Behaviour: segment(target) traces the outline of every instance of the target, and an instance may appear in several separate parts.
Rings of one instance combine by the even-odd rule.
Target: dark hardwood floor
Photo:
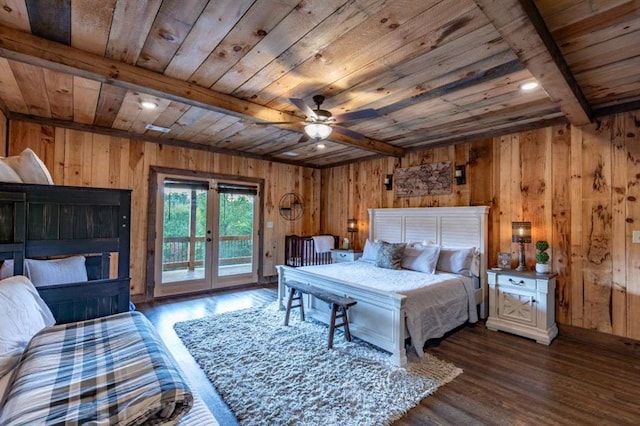
[[[540,345],[531,340],[500,332],[491,332],[480,323],[474,326],[463,327],[446,338],[427,346],[428,351],[441,359],[449,361],[464,370],[463,374],[428,397],[395,424],[400,425],[428,425],[432,424],[455,425],[640,425],[640,360],[637,356],[615,352],[604,346],[586,344],[561,335],[549,346]],[[275,286],[243,290],[227,291],[205,296],[191,296],[161,300],[151,304],[144,304],[137,307],[152,321],[196,388],[222,425],[237,424],[233,415],[173,331],[173,323],[234,310],[260,306],[276,299]]]

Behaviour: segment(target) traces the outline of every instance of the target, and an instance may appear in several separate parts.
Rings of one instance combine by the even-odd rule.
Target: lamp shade
[[[353,219],[348,219],[347,224],[348,232],[357,232],[357,221],[354,217]]]
[[[512,222],[512,242],[521,243],[531,243],[531,222]]]
[[[329,125],[321,123],[310,123],[305,126],[305,133],[311,138],[315,140],[321,140],[326,138],[332,133],[332,129]]]

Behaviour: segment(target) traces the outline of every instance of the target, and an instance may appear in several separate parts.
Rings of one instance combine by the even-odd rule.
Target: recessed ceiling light
[[[293,157],[298,156],[299,154],[295,152],[287,151],[289,152],[285,152],[282,154],[286,156]]]
[[[167,133],[171,131],[171,129],[169,128],[158,126],[152,124],[148,124],[144,127],[149,130],[156,131],[164,133]]]
[[[525,91],[529,91],[534,89],[538,87],[539,85],[539,83],[535,81],[530,81],[520,85],[520,89]]]
[[[143,108],[148,109],[154,109],[158,107],[158,104],[154,102],[148,101],[141,101],[140,104]]]
[[[323,149],[327,146],[323,143],[319,143],[315,146],[320,149]]]

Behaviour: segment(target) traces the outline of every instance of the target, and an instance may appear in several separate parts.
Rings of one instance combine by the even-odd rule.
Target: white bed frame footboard
[[[380,291],[350,283],[313,274],[300,269],[286,266],[278,266],[279,281],[278,286],[278,298],[280,309],[284,309],[288,295],[284,283],[288,281],[295,281],[315,286],[334,294],[352,298],[358,302],[348,310],[349,327],[352,334],[357,337],[391,353],[391,361],[396,365],[405,365],[407,360],[404,346],[405,334],[405,319],[404,303],[407,296]],[[318,320],[328,324],[330,320],[330,309],[327,303],[308,295],[304,295],[305,313]]]
[[[487,265],[488,206],[472,207],[400,208],[378,209],[369,209],[369,239],[393,242],[427,242],[454,247],[466,247],[475,246],[479,252],[479,288],[476,292],[476,302],[480,308],[480,317],[485,319],[487,311],[486,304],[488,293],[488,288],[486,275]],[[278,300],[280,309],[284,310],[287,296],[285,282],[295,281],[315,286],[335,294],[354,298],[358,303],[349,310],[349,326],[353,335],[391,353],[390,361],[396,365],[405,365],[407,361],[405,346],[405,296],[376,290],[355,284],[321,276],[296,268],[278,265]],[[316,319],[326,323],[330,322],[330,310],[326,303],[305,294],[305,313]]]

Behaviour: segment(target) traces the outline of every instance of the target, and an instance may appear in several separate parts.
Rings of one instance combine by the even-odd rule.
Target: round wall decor
[[[303,210],[303,205],[300,198],[297,194],[293,193],[286,193],[281,197],[279,204],[279,212],[282,217],[287,220],[293,221],[298,219],[302,216]]]

